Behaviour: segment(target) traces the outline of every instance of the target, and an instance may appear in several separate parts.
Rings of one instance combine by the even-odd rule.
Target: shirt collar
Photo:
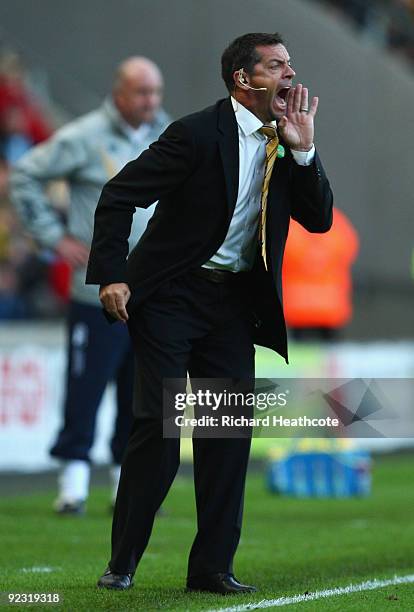
[[[244,106],[237,101],[232,95],[231,100],[237,122],[244,135],[248,136],[255,133],[261,138],[265,139],[267,137],[257,132],[263,125],[262,121],[255,115]],[[272,121],[271,124],[277,127],[276,121]]]

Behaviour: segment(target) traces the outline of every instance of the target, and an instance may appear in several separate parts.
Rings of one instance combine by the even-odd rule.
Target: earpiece
[[[247,85],[247,81],[245,76],[244,74],[244,70],[242,67],[239,71],[239,82],[242,84]]]
[[[240,68],[238,72],[238,82],[245,87],[252,90],[257,91],[267,91],[267,88],[263,87],[257,88],[250,86],[247,82],[246,76],[245,76],[244,72],[244,68]]]

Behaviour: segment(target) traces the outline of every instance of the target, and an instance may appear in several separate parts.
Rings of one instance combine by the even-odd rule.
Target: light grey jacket
[[[18,161],[11,175],[11,198],[24,226],[37,242],[43,246],[53,248],[64,234],[69,233],[89,246],[92,242],[94,214],[103,185],[129,161],[139,156],[168,126],[171,118],[161,109],[145,135],[137,144],[112,101],[107,99],[101,107],[69,123],[58,131],[47,141],[33,148]],[[47,181],[64,178],[69,186],[70,198],[67,228],[62,222],[46,195]],[[72,277],[71,296],[74,300],[94,305],[100,305],[97,286],[85,285],[86,268],[75,269]],[[145,210],[141,209],[134,217],[130,238],[130,249],[136,244],[154,211],[154,205]]]

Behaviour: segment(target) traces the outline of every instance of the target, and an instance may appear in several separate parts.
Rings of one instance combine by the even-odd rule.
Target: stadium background
[[[135,52],[151,57],[161,66],[165,79],[165,106],[175,118],[207,105],[226,94],[219,74],[219,56],[227,42],[244,31],[282,31],[298,75],[321,100],[317,126],[317,144],[333,186],[336,204],[348,214],[360,236],[360,252],[354,268],[354,318],[344,333],[344,343],[329,347],[293,345],[290,371],[265,349],[258,354],[258,375],[301,376],[330,376],[334,368],[336,377],[414,377],[413,314],[413,246],[414,209],[412,201],[412,110],[414,106],[414,28],[408,2],[352,2],[347,4],[372,9],[363,26],[342,12],[343,3],[298,0],[206,1],[120,0],[103,4],[97,0],[62,2],[44,0],[31,4],[21,0],[3,0],[0,6],[1,44],[18,52],[26,64],[39,96],[48,103],[59,123],[95,107],[105,96],[113,69],[122,58]],[[31,322],[0,322],[0,482],[19,481],[13,470],[37,471],[52,467],[45,451],[58,425],[61,376],[64,370],[62,324],[58,319]],[[384,497],[398,501],[397,482],[406,487],[413,473],[406,467],[412,460],[410,453],[382,471],[380,481]],[[100,435],[94,452],[97,462],[106,462],[105,439],[112,408],[109,389],[100,421]],[[38,512],[49,512],[49,496],[38,498],[17,499],[21,517],[31,505]],[[393,568],[414,568],[414,560],[400,552],[386,557]],[[395,18],[405,44],[390,46],[387,26]],[[410,440],[386,441],[374,450],[392,450],[412,444]],[[302,584],[298,573],[296,585],[279,584],[283,591],[300,592]],[[15,507],[6,485],[3,491],[7,524],[7,510]],[[100,492],[98,488],[91,515],[98,514]],[[389,525],[390,540],[403,535]],[[172,510],[181,511],[181,506],[172,499]],[[271,514],[277,516],[278,506],[272,502]],[[345,576],[364,575],[362,568]],[[331,585],[342,574],[330,574]],[[257,447],[255,457],[263,458],[263,451]],[[377,577],[388,568],[378,565]],[[97,567],[88,559],[92,576]],[[407,12],[407,19],[401,18],[402,6]],[[339,505],[331,513],[344,512]]]

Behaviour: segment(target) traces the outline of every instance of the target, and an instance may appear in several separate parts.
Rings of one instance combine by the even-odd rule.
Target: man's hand
[[[312,147],[314,135],[314,117],[316,113],[318,105],[318,98],[313,96],[310,108],[308,106],[308,89],[299,84],[290,89],[288,93],[286,115],[282,117],[278,124],[278,130],[286,143],[291,149],[298,151],[309,151]]]
[[[56,253],[66,261],[69,263],[72,268],[83,267],[87,265],[89,254],[89,248],[82,242],[71,236],[67,235],[62,237],[55,247]]]
[[[125,283],[114,283],[102,287],[99,293],[99,297],[103,306],[108,313],[115,318],[123,322],[127,322],[129,318],[126,308],[128,302],[131,295],[128,285]]]

